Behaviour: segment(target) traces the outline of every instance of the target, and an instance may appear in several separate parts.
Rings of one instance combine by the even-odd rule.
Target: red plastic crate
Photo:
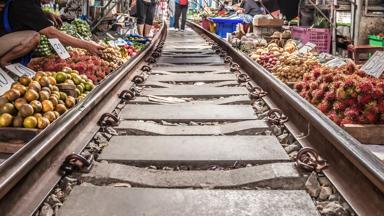
[[[308,42],[314,43],[317,47],[316,46],[317,51],[322,52],[330,53],[331,45],[331,33],[329,29],[312,28],[302,27],[291,27],[292,37],[294,39],[299,40],[304,44]]]

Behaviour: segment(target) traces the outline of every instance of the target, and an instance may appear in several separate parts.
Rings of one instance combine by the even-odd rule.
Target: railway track
[[[0,209],[5,209],[4,215],[41,215],[54,212],[60,215],[278,215],[379,215],[384,211],[382,206],[384,173],[382,163],[370,153],[360,148],[357,142],[259,66],[255,64],[215,36],[190,23],[190,29],[184,33],[166,32],[165,27],[154,41],[153,45],[118,73],[114,73],[78,110],[73,111],[29,143],[26,150],[22,149],[0,166]],[[62,163],[74,152],[82,152],[82,156],[72,155],[69,163]]]

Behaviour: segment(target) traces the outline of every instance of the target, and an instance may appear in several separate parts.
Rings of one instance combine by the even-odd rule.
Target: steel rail
[[[2,164],[0,166],[0,202],[15,185],[40,161],[54,148],[59,144],[63,145],[67,144],[59,142],[67,136],[76,125],[80,123],[83,118],[101,101],[106,97],[111,89],[112,89],[126,77],[136,65],[143,61],[155,47],[155,46],[162,37],[157,36],[151,44],[147,47],[138,55],[133,58],[111,74],[87,96],[85,100],[76,105],[76,107],[69,111],[47,128],[40,133],[9,158]],[[166,32],[166,26],[163,23],[162,27],[158,33],[164,35]]]
[[[355,210],[358,215],[380,215],[384,210],[383,199],[384,201],[384,163],[371,153],[364,149],[358,141],[341,128],[335,124],[311,104],[257,63],[252,60],[246,55],[232,47],[228,42],[211,33],[194,23],[188,22],[189,26],[196,31],[209,37],[231,56],[254,81],[264,90],[268,92],[267,102],[279,108],[289,117],[290,121],[286,125],[289,130],[298,138],[302,145],[315,148],[320,154],[324,158],[328,161],[330,167],[323,171],[345,199],[351,206]]]

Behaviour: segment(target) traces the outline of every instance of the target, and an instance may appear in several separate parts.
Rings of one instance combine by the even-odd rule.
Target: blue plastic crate
[[[219,18],[209,18],[212,22],[216,23],[216,34],[223,38],[225,38],[227,34],[227,33],[231,33],[236,31],[236,25],[243,22],[242,19],[237,19]]]

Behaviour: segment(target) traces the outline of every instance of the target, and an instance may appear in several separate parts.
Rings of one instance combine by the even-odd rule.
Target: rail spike
[[[298,151],[296,158],[296,160],[295,165],[300,168],[309,172],[310,172],[314,171],[319,173],[323,170],[328,167],[327,161],[323,159],[315,149],[309,147],[305,147]]]
[[[135,92],[131,90],[123,90],[119,95],[118,97],[123,100],[127,101],[131,100],[135,98]]]
[[[133,79],[132,81],[136,84],[140,84],[144,82],[145,80],[144,76],[140,75],[136,75]]]
[[[240,70],[240,66],[236,63],[232,63],[230,67],[230,71],[232,72],[239,71]]]
[[[233,61],[232,57],[228,56],[227,55],[224,59],[224,63],[231,64]]]
[[[160,53],[155,51],[154,54],[153,52],[151,56],[155,58],[159,58],[160,57]]]
[[[267,117],[268,122],[274,125],[282,125],[287,122],[288,122],[288,117],[284,115],[282,111],[279,109],[272,109],[268,112]]]
[[[110,126],[117,126],[119,124],[120,120],[114,115],[110,113],[104,113],[101,117],[98,122],[98,125],[103,127]]]
[[[153,69],[148,65],[143,65],[145,66],[142,66],[141,70],[145,72],[149,72]]]
[[[237,76],[238,80],[239,83],[243,83],[249,81],[250,79],[250,78],[247,74],[241,73],[243,74],[240,74]]]
[[[60,168],[60,172],[61,171],[63,175],[69,175],[73,173],[75,171],[85,173],[89,173],[93,166],[94,158],[92,154],[85,156],[78,154],[73,153],[69,155],[68,155],[63,163]]]
[[[157,60],[153,57],[152,56],[150,57],[145,61],[148,63],[153,64],[157,62]]]
[[[261,98],[267,95],[268,93],[264,91],[261,87],[257,86],[250,88],[250,92],[249,94],[250,98],[256,100]]]

